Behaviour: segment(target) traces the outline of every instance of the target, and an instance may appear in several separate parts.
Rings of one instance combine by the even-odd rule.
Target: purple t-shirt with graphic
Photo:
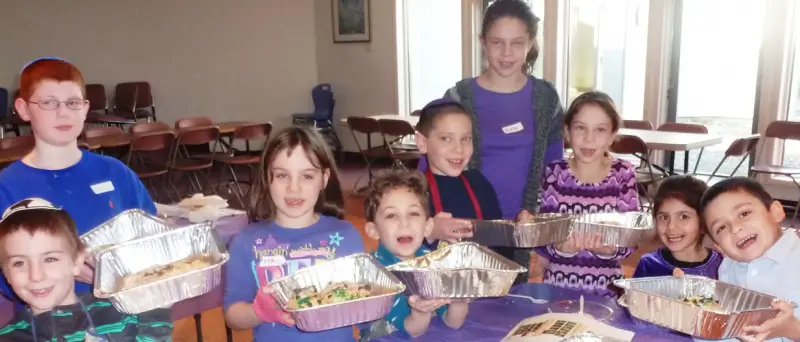
[[[358,230],[349,222],[326,216],[320,216],[319,221],[309,227],[301,229],[284,228],[273,222],[263,222],[253,223],[234,237],[229,248],[230,259],[226,265],[224,297],[224,309],[226,310],[233,304],[239,302],[252,303],[260,287],[274,280],[293,274],[298,270],[352,254],[364,252],[364,243]],[[295,327],[290,327],[277,323],[263,323],[253,328],[254,341],[353,341],[353,327],[346,327],[314,333],[301,332]]]

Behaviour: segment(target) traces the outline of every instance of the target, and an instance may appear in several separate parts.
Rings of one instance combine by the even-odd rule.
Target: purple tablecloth
[[[441,319],[434,319],[427,332],[413,341],[458,341],[495,342],[501,340],[515,326],[523,319],[547,313],[549,304],[535,304],[526,299],[514,297],[503,297],[494,299],[481,299],[470,304],[470,311],[464,324],[459,330],[453,330],[445,326]],[[690,337],[673,333],[654,326],[634,322],[625,309],[618,306],[615,301],[602,297],[584,294],[584,300],[603,304],[615,310],[612,317],[604,323],[635,333],[633,341],[650,341],[654,342],[669,341],[691,341]],[[562,300],[579,299],[581,293],[544,284],[535,283],[519,285],[512,289],[510,293],[526,296],[551,302]],[[407,341],[413,340],[396,333],[377,340],[382,342],[397,341]]]

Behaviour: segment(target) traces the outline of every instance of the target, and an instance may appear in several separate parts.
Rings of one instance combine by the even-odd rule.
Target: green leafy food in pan
[[[290,300],[287,307],[292,310],[308,308],[312,307],[349,301],[366,298],[372,296],[381,294],[382,292],[376,290],[376,287],[368,284],[356,284],[348,282],[338,282],[328,284],[322,291],[318,291],[315,287],[302,288],[295,291],[295,297]]]
[[[722,309],[720,302],[712,297],[700,296],[694,296],[683,299],[683,302],[691,304],[691,305],[700,307],[707,310],[718,311]]]

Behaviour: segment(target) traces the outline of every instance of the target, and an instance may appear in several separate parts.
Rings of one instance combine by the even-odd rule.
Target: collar
[[[740,262],[727,259],[732,261],[728,267],[747,268],[749,264],[761,260],[768,260],[776,264],[781,264],[785,262],[795,262],[795,260],[789,260],[789,255],[795,250],[800,248],[800,237],[791,230],[782,230],[781,235],[775,243],[760,257],[750,262]],[[722,266],[720,270],[722,272]]]
[[[378,248],[373,254],[384,266],[389,266],[401,262],[402,260],[393,254],[380,242]],[[415,253],[415,257],[419,257],[427,254],[431,251],[424,246],[420,246]]]

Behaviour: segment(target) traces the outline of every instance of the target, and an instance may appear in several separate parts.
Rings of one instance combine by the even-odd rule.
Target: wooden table
[[[21,159],[31,152],[34,146],[28,146],[26,147],[16,147],[4,150],[0,150],[0,164],[5,164],[14,162]]]

